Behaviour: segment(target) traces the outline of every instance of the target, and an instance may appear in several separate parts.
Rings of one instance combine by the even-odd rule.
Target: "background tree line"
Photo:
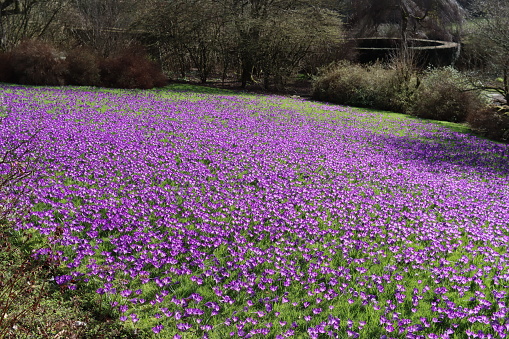
[[[66,51],[85,46],[105,58],[118,53],[134,43],[143,46],[162,66],[166,73],[175,78],[185,78],[193,73],[204,83],[213,75],[224,81],[234,75],[239,77],[243,88],[249,82],[256,80],[268,87],[273,84],[280,86],[291,73],[302,68],[312,69],[334,60],[340,51],[344,35],[341,13],[327,1],[291,0],[154,0],[145,1],[123,0],[4,0],[0,5],[2,9],[0,20],[1,46],[3,50],[11,50],[23,40],[29,38],[45,39]]]
[[[13,51],[28,39],[41,39],[52,46],[44,52],[25,45],[22,53],[44,54],[55,59],[71,57],[75,62],[74,69],[80,69],[82,79],[87,68],[97,69],[100,74],[86,76],[108,78],[114,71],[112,58],[117,57],[117,64],[127,59],[126,50],[134,56],[145,57],[140,51],[134,53],[132,46],[141,46],[162,68],[169,77],[184,79],[194,75],[203,82],[213,79],[217,81],[239,80],[243,87],[254,81],[266,88],[283,85],[297,72],[310,75],[332,62],[356,57],[348,38],[372,36],[394,36],[404,40],[415,37],[464,42],[463,55],[457,64],[467,71],[478,71],[479,76],[489,74],[489,78],[483,78],[483,85],[495,88],[507,98],[509,90],[508,77],[509,60],[507,15],[509,5],[500,0],[243,0],[0,0],[0,51]],[[100,59],[110,58],[109,64]],[[130,61],[132,67],[138,62]]]

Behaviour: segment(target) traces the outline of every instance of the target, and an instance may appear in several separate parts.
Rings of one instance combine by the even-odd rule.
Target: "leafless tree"
[[[484,79],[477,82],[478,87],[485,90],[491,90],[501,94],[504,98],[506,103],[509,103],[509,4],[504,0],[475,0],[473,4],[472,9],[476,16],[473,21],[476,25],[473,34],[473,39],[477,39],[478,43],[483,46],[483,53],[488,53],[489,57],[488,69],[483,70]]]
[[[315,7],[310,7],[291,10],[286,13],[283,20],[266,20],[262,27],[259,52],[260,57],[255,64],[262,74],[263,84],[266,89],[272,84],[283,85],[287,77],[300,67],[306,67],[302,64],[305,57],[312,58],[323,52],[322,46],[327,46],[332,49],[340,45],[343,41],[343,33],[341,29],[341,21],[337,14],[331,11]]]
[[[341,29],[342,23],[337,12],[322,8],[316,5],[321,1],[303,0],[179,0],[167,1],[155,0],[152,4],[153,8],[143,20],[140,26],[149,41],[178,65],[182,78],[190,67],[195,68],[202,82],[206,81],[212,69],[222,73],[223,82],[228,70],[237,70],[243,88],[252,80],[254,73],[262,78],[266,86],[272,81],[280,82],[283,77],[295,69],[306,55],[325,44],[332,46],[339,44],[343,36]]]
[[[66,4],[66,0],[56,1],[52,0],[0,0],[0,49],[6,50],[12,47],[24,39],[35,38],[39,38],[52,33],[58,29],[57,24],[57,16]]]
[[[240,63],[242,88],[246,86],[247,82],[252,80],[253,70],[257,68],[263,73],[264,82],[266,88],[270,77],[277,79],[297,66],[300,60],[308,53],[312,52],[320,39],[325,39],[330,46],[337,45],[342,38],[342,24],[338,14],[320,7],[320,1],[302,0],[234,0],[229,2],[230,10],[232,14],[236,37],[238,58]]]
[[[78,40],[78,44],[82,45],[86,45],[93,48],[100,53],[106,56],[131,40],[129,33],[131,26],[136,20],[139,10],[143,2],[132,0],[70,0],[70,5],[67,12],[68,16],[66,23],[67,30]]]

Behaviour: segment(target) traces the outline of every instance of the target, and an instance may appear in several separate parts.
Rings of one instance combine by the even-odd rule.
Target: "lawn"
[[[26,223],[18,225],[43,243],[34,256],[57,259],[60,273],[54,281],[76,293],[92,289],[123,325],[163,338],[504,338],[509,332],[509,179],[509,146],[482,139],[438,124],[395,114],[361,110],[285,97],[254,95],[181,86],[147,91],[0,86],[0,105],[10,108],[0,127],[0,149],[29,138],[32,133],[39,131],[31,146],[37,149],[39,174],[30,179],[34,194],[22,201],[31,211]]]

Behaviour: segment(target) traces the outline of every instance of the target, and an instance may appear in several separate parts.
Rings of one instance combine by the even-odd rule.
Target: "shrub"
[[[67,56],[66,60],[68,65],[68,73],[67,78],[68,84],[75,85],[85,85],[96,86],[100,85],[100,57],[91,50],[83,47],[79,47],[70,51]]]
[[[355,100],[356,94],[355,96],[356,89],[360,87],[363,82],[364,72],[360,65],[351,64],[347,62],[342,62],[338,64],[333,64],[324,70],[323,70],[321,75],[316,79],[313,85],[313,91],[312,95],[314,99],[342,104],[352,104]]]
[[[423,118],[459,122],[464,122],[469,113],[480,109],[484,104],[478,92],[470,90],[467,86],[466,77],[451,67],[430,70],[420,75],[411,63],[396,58],[389,64],[385,66],[378,64],[365,66],[344,62],[332,65],[322,71],[321,75],[314,82],[312,95],[314,99],[348,105],[381,109],[407,113]]]
[[[165,85],[167,81],[160,67],[154,62],[150,60],[146,52],[140,47],[134,46],[116,55],[107,58],[101,62],[101,79],[103,86],[107,87],[124,88],[136,88],[147,89],[155,87],[161,87]]]
[[[483,109],[475,110],[471,111],[467,117],[467,121],[473,131],[487,138],[504,142],[509,142],[509,107],[488,106]]]
[[[38,40],[25,40],[11,51],[11,62],[14,81],[21,84],[36,85],[63,85],[65,82],[65,75],[67,70],[66,63],[61,53],[49,44]]]
[[[314,99],[355,106],[376,108],[400,112],[404,111],[416,79],[415,75],[395,64],[385,67],[379,64],[364,66],[347,62],[343,62],[329,66],[322,74],[314,82],[312,95]]]
[[[412,97],[412,101],[408,109],[410,114],[423,118],[455,122],[464,122],[470,112],[480,109],[482,105],[482,100],[477,92],[471,91],[464,85],[467,82],[462,74],[450,67],[431,70],[424,74],[420,85]]]

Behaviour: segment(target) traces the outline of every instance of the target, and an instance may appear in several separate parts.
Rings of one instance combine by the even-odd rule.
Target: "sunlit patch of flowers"
[[[47,235],[53,245],[36,253],[57,258],[68,272],[55,280],[72,288],[89,284],[113,306],[122,322],[150,329],[154,336],[169,338],[289,338],[504,338],[509,332],[509,254],[509,147],[415,120],[397,118],[280,97],[217,95],[157,92],[111,92],[87,90],[4,87],[0,89],[11,114],[0,125],[0,147],[43,126],[37,137],[44,176],[38,179],[30,221],[23,226]]]

